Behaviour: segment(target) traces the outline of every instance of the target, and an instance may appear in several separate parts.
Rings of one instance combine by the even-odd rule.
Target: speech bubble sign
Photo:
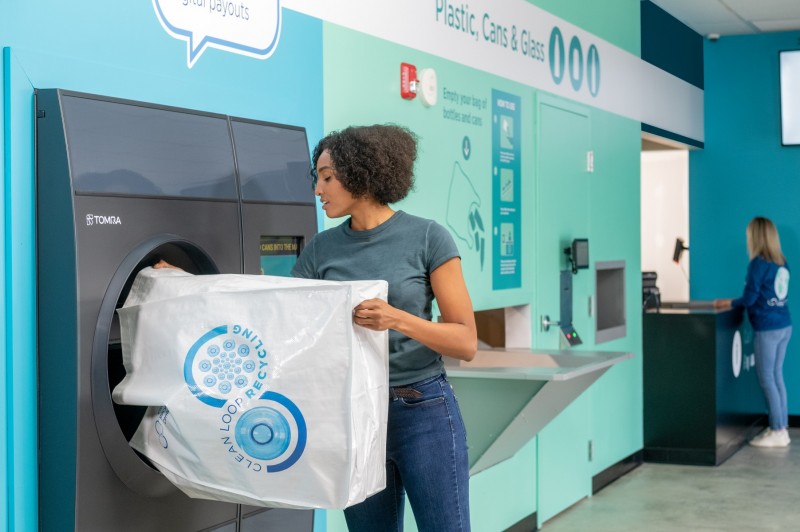
[[[167,33],[173,37],[187,42],[187,62],[189,69],[193,66],[203,52],[209,47],[260,59],[266,59],[275,51],[280,37],[281,21],[281,11],[280,0],[153,0],[153,6],[159,21]]]

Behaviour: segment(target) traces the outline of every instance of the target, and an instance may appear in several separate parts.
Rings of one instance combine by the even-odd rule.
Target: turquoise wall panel
[[[588,440],[589,401],[588,390],[580,396],[542,430],[537,438],[539,442],[537,460],[539,473],[537,486],[538,504],[538,521],[543,523],[583,498],[591,495],[591,480],[589,464]]]
[[[537,195],[536,209],[538,234],[536,288],[533,316],[535,325],[540,316],[549,315],[551,320],[559,320],[562,290],[560,282],[561,271],[571,269],[564,251],[575,238],[588,238],[590,207],[590,174],[587,170],[587,153],[591,147],[591,126],[588,108],[547,94],[539,94],[537,105]],[[538,517],[542,523],[591,493],[588,454],[588,405],[585,393],[572,403],[540,432],[538,460]],[[590,285],[589,270],[583,269],[570,275],[573,303],[584,300]],[[534,328],[534,348],[557,349],[560,343],[559,327],[551,327],[549,332]],[[575,306],[572,322],[580,336],[589,337],[591,331],[586,313],[581,306]],[[593,258],[591,239],[589,245],[589,259]]]
[[[744,229],[751,218],[758,215],[769,217],[776,223],[784,252],[791,266],[800,262],[800,217],[796,198],[800,197],[800,147],[781,147],[778,51],[799,48],[800,31],[759,35],[727,36],[717,41],[705,43],[705,115],[706,133],[704,149],[690,152],[689,164],[690,276],[690,298],[707,299],[741,296],[748,260]],[[800,342],[792,341],[789,345],[784,370],[787,389],[800,390]],[[789,393],[789,415],[800,415],[800,395]]]
[[[484,471],[472,477],[470,485],[471,500],[474,505],[478,505],[479,511],[472,511],[472,529],[476,531],[481,530],[504,530],[533,513],[536,509],[537,489],[536,485],[537,473],[537,454],[538,438],[534,438],[521,449],[510,459]]]
[[[641,42],[640,37],[640,6],[641,0],[606,0],[602,2],[550,0],[528,0],[529,2],[542,8],[548,12],[565,20],[637,56],[640,55]]]
[[[558,231],[586,230],[584,235],[563,233],[562,239],[584,236],[589,239],[590,268],[573,276],[573,322],[585,342],[578,348],[633,352],[634,358],[610,369],[572,406],[541,432],[539,454],[539,517],[543,522],[591,492],[591,482],[579,483],[578,478],[595,475],[642,448],[641,330],[639,217],[639,199],[640,133],[639,124],[599,110],[583,108],[542,93],[539,97],[541,105],[558,107],[585,116],[590,125],[585,148],[594,152],[593,172],[585,172],[585,166],[572,170],[580,174],[565,182],[567,173],[558,168],[544,169],[540,159],[538,180],[540,191],[553,187],[549,195],[560,195],[561,202],[539,197],[538,221],[541,241],[553,240]],[[625,297],[627,332],[626,337],[600,344],[594,342],[594,317],[589,310],[595,287],[594,264],[599,261],[624,261],[626,266]],[[566,149],[550,145],[546,135],[555,135],[554,127],[541,123],[539,149],[549,153]],[[539,273],[549,268],[551,277],[557,268],[541,264],[559,260],[555,249],[548,253],[540,247],[537,263]],[[535,301],[534,321],[547,310],[545,290],[537,290]],[[537,346],[552,347],[555,340],[553,333],[538,333]],[[557,478],[566,471],[572,471],[570,490]],[[563,187],[547,182],[549,174],[555,173]],[[586,164],[580,152],[569,158]],[[568,129],[575,138],[577,125]],[[576,187],[582,187],[578,193],[571,194]],[[547,279],[541,278],[540,284],[547,285]],[[580,431],[580,442],[574,441]]]
[[[642,449],[642,340],[640,238],[640,157],[641,134],[638,123],[596,109],[591,111],[592,129],[592,146],[596,154],[593,174],[591,178],[591,206],[589,232],[591,261],[625,261],[625,285],[626,337],[595,345],[593,334],[583,336],[595,349],[632,352],[635,357],[609,369],[588,391],[590,398],[590,438],[592,442],[592,474],[598,474],[621,459]],[[576,298],[576,309],[589,306],[585,298],[579,303]]]
[[[8,434],[9,410],[10,400],[9,395],[11,388],[9,384],[7,367],[11,362],[11,358],[7,356],[6,344],[6,322],[5,303],[0,308],[0,364],[0,383],[4,387],[0,397],[0,485],[3,489],[3,495],[0,499],[0,523],[8,529],[11,523],[9,515],[9,506],[13,491],[9,489],[11,478],[9,474],[9,465],[12,459],[10,443],[7,438]],[[2,171],[3,183],[7,182],[8,168],[6,141],[9,137],[10,125],[5,119],[7,105],[5,95],[10,92],[6,89],[8,75],[6,55],[4,52],[0,57],[0,65],[2,69],[0,100],[0,122],[3,126],[0,130],[0,158]],[[5,261],[0,259],[0,294],[2,301],[6,301],[5,286]],[[5,234],[5,222],[4,217],[0,215],[0,234]],[[4,187],[0,187],[0,205],[5,204],[5,194]],[[3,249],[3,258],[5,253]]]
[[[4,226],[5,316],[6,390],[8,401],[8,494],[9,530],[34,530],[37,526],[37,453],[36,438],[37,416],[37,372],[35,352],[36,317],[35,312],[35,243],[33,160],[32,88],[25,73],[9,48],[4,48],[4,114],[8,128],[5,133]]]

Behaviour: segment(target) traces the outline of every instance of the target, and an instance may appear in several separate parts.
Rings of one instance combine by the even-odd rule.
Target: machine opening
[[[144,268],[153,265],[162,259],[193,274],[208,274],[219,273],[216,268],[206,259],[198,261],[196,255],[186,248],[174,243],[160,245],[140,260],[126,281],[115,305],[108,345],[108,380],[109,392],[113,390],[124,378],[126,374],[123,363],[120,336],[119,318],[116,310],[122,306],[127,298],[136,275]],[[124,405],[113,403],[114,413],[125,438],[129,442],[135,433],[148,407],[142,406]],[[149,460],[140,456],[149,466]]]
[[[151,496],[165,495],[175,489],[150,463],[147,459],[131,448],[129,444],[147,410],[146,406],[119,405],[113,402],[111,392],[122,381],[126,374],[122,357],[119,319],[116,310],[124,304],[135,278],[140,271],[162,259],[193,274],[212,274],[220,272],[209,256],[196,245],[171,235],[163,235],[141,245],[129,254],[120,266],[111,282],[101,305],[96,331],[92,356],[92,401],[94,405],[95,422],[105,454],[112,467],[123,482],[136,492]]]

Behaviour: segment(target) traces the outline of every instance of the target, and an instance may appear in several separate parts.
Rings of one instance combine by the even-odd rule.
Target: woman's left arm
[[[431,286],[444,322],[432,322],[393,307],[381,299],[372,299],[361,302],[354,310],[354,323],[373,330],[393,329],[416,340],[442,355],[469,361],[473,359],[477,348],[477,332],[472,304],[463,276],[460,259],[455,257],[442,264],[431,273]]]

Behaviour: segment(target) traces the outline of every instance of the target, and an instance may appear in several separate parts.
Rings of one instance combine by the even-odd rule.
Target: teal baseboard
[[[640,450],[634,453],[599,473],[592,478],[592,493],[595,494],[613,482],[631,471],[643,463],[643,451]]]

